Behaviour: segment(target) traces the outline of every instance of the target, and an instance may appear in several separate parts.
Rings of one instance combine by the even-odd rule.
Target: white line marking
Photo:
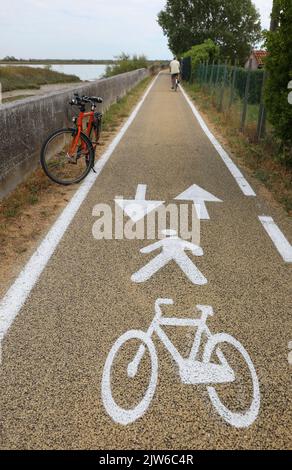
[[[232,175],[235,179],[238,185],[245,196],[251,196],[255,197],[256,194],[239,169],[234,163],[227,153],[215,137],[211,132],[208,127],[193,103],[190,99],[181,85],[180,86],[182,93],[190,107],[194,115],[202,129],[208,138],[215,148]]]
[[[266,231],[270,237],[279,253],[283,259],[287,263],[292,263],[292,246],[285,237],[277,225],[274,221],[272,217],[260,216],[259,219],[263,226]]]
[[[128,119],[95,166],[96,173],[91,173],[82,184],[55,223],[36,251],[32,256],[14,283],[10,288],[0,303],[0,346],[3,339],[29,295],[65,233],[76,214],[102,170],[126,132],[136,117],[150,91],[154,85],[158,77],[158,75],[153,81],[146,91],[144,95]]]

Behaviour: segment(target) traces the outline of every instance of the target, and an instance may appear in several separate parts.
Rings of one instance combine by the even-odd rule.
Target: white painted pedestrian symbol
[[[155,210],[159,207],[164,204],[165,201],[156,201],[146,200],[147,185],[139,184],[137,188],[136,196],[134,200],[126,200],[116,197],[115,201],[132,221],[136,223],[143,219],[147,215],[151,212]]]
[[[258,415],[260,407],[260,392],[258,378],[253,364],[249,355],[240,342],[228,334],[222,333],[213,335],[207,325],[208,317],[213,315],[213,307],[197,305],[197,309],[202,313],[200,319],[186,318],[164,318],[160,306],[174,304],[172,299],[157,299],[155,306],[155,316],[147,332],[139,330],[131,330],[121,336],[114,344],[107,358],[104,368],[102,380],[102,400],[107,412],[115,422],[124,425],[132,423],[143,416],[149,407],[157,386],[158,378],[158,356],[152,337],[155,333],[167,350],[178,367],[180,379],[183,384],[192,385],[203,384],[207,386],[207,391],[212,404],[221,417],[229,424],[238,428],[246,428],[253,424]],[[117,357],[128,357],[127,351],[131,351],[133,359],[128,363],[124,361],[124,366],[129,379],[125,382],[129,384],[130,379],[139,378],[139,372],[143,378],[142,382],[137,381],[134,383],[143,383],[145,372],[145,362],[141,365],[146,352],[148,351],[151,364],[148,371],[149,375],[147,389],[141,401],[132,408],[123,408],[115,401],[115,397],[121,398],[121,391],[115,391],[113,385],[117,384],[120,388],[124,381],[112,382],[112,376],[113,368],[119,364],[121,374],[124,374],[123,366]],[[246,397],[250,396],[249,407],[240,412],[231,411],[223,402],[228,402],[228,394],[216,385],[227,384],[237,381],[239,377],[230,365],[220,348],[224,343],[232,347],[234,353],[238,356],[232,359],[235,364],[239,355],[243,359],[249,372],[252,387],[248,382],[246,390]],[[163,329],[164,326],[197,328],[192,348],[189,357],[186,359],[180,354]],[[202,359],[199,360],[202,338],[206,338],[206,344],[203,350]],[[136,352],[132,347],[137,341],[141,344]],[[130,395],[125,389],[125,396]],[[115,378],[118,372],[115,369]]]
[[[177,232],[174,230],[165,230],[161,233],[167,237],[140,250],[142,254],[147,254],[159,249],[162,248],[161,254],[159,254],[136,273],[132,275],[131,279],[133,282],[140,283],[147,281],[162,268],[172,261],[175,261],[184,273],[193,284],[202,285],[207,284],[207,280],[190,259],[185,252],[186,250],[191,251],[194,256],[203,256],[203,252],[202,248],[187,241],[181,239],[177,236]]]
[[[175,198],[175,200],[193,201],[196,209],[197,215],[200,220],[209,220],[210,218],[209,214],[206,207],[206,202],[222,202],[222,201],[210,193],[206,191],[200,187],[194,184],[192,186]]]

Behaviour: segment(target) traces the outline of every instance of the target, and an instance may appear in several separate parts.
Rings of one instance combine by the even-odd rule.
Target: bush
[[[212,74],[213,80],[213,86],[216,81],[220,85],[224,78],[225,64],[220,64],[212,65],[208,65],[208,70],[206,73],[205,64],[201,64],[196,67],[196,71],[194,77],[197,81],[201,81],[203,77],[208,84]],[[251,71],[250,84],[249,97],[248,104],[259,104],[261,99],[262,87],[264,74],[264,70],[258,70],[254,71]],[[237,66],[236,71],[235,89],[239,97],[243,99],[245,95],[246,84],[248,75],[248,70]],[[231,83],[233,79],[234,67],[228,66],[227,70],[226,81],[226,85]],[[213,75],[212,73],[213,68]]]
[[[256,70],[251,72],[250,82],[249,97],[249,104],[260,104],[264,74],[264,70]],[[248,73],[248,69],[238,68],[237,71],[235,84],[235,88],[237,91],[240,98],[244,98]]]
[[[219,55],[220,50],[211,39],[207,39],[203,44],[193,46],[190,50],[184,53],[182,57],[185,58],[190,57],[192,65],[192,73],[196,72],[196,70],[200,62],[208,61],[216,59]]]
[[[145,55],[136,56],[138,55],[133,55],[132,58],[127,54],[123,53],[115,59],[118,61],[112,65],[108,65],[106,69],[105,77],[109,77],[124,73],[135,70],[148,67],[148,62]]]
[[[266,39],[266,44],[269,54],[266,61],[266,66],[268,73],[268,77],[265,92],[265,99],[270,120],[274,127],[276,135],[281,139],[284,151],[283,159],[286,164],[292,164],[292,106],[288,102],[288,84],[292,77],[292,4],[291,0],[277,0],[278,16],[275,20],[279,27],[274,31],[265,33]]]

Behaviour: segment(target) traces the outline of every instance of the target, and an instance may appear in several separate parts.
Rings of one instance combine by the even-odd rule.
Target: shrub
[[[192,73],[196,72],[196,70],[200,62],[208,61],[216,59],[219,55],[220,50],[211,39],[207,39],[203,44],[193,46],[190,50],[184,53],[182,57],[185,58],[189,57],[191,59],[192,67]]]
[[[204,78],[208,83],[211,78],[211,74],[213,78],[213,86],[217,80],[217,84],[221,84],[224,78],[225,66],[224,64],[216,64],[213,69],[213,65],[209,65],[207,73],[206,73],[204,64],[200,64],[202,65],[197,66],[195,76],[196,80],[199,81],[204,77]],[[263,82],[264,70],[256,70],[251,72],[250,82],[249,97],[248,104],[259,104],[261,99],[262,86]],[[245,95],[246,84],[248,75],[248,70],[237,66],[236,71],[235,89],[239,97],[243,99]],[[226,84],[231,83],[233,79],[234,68],[229,66],[227,67]],[[212,68],[214,73],[212,75]]]
[[[276,0],[277,4],[277,18],[273,18],[278,26],[275,31],[265,33],[266,39],[266,44],[269,54],[266,61],[266,66],[268,73],[268,77],[265,92],[265,99],[269,115],[269,119],[272,123],[274,127],[276,135],[281,139],[284,151],[283,159],[286,164],[292,164],[292,107],[288,101],[288,84],[292,77],[292,4],[291,0]]]
[[[255,70],[251,72],[250,82],[249,97],[249,104],[259,104],[261,100],[261,96],[264,74],[264,70]],[[235,84],[235,88],[237,91],[240,98],[244,98],[248,73],[248,69],[238,68],[237,71]]]
[[[148,67],[148,63],[147,59],[145,55],[139,55],[141,56],[134,55],[131,57],[127,54],[123,53],[115,59],[117,59],[116,63],[112,65],[108,65],[106,69],[105,77],[109,77],[124,73],[135,70]]]

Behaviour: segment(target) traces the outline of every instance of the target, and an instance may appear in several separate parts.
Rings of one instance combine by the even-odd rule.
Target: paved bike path
[[[162,449],[291,448],[291,367],[288,362],[288,342],[292,339],[291,324],[291,264],[284,263],[258,220],[259,215],[273,216],[288,239],[292,241],[292,227],[282,211],[261,197],[246,197],[195,119],[182,93],[170,93],[168,74],[160,74],[137,117],[114,152],[73,221],[10,330],[3,343],[3,363],[0,369],[0,448],[26,448]],[[104,408],[101,397],[101,382],[105,361],[115,341],[128,330],[147,330],[154,318],[154,305],[157,298],[170,298],[174,300],[174,307],[163,307],[164,315],[186,318],[199,317],[194,307],[199,304],[213,307],[215,315],[207,320],[212,333],[224,332],[236,338],[249,353],[259,379],[261,404],[258,417],[249,428],[238,429],[225,422],[212,405],[205,385],[187,385],[181,383],[177,366],[157,337],[153,337],[159,363],[157,388],[149,408],[139,420],[126,426],[115,423]],[[208,281],[205,286],[193,285],[175,263],[170,263],[146,282],[138,284],[131,281],[131,276],[158,253],[141,254],[140,249],[154,242],[137,240],[95,240],[92,235],[92,227],[96,219],[92,215],[93,207],[99,203],[114,205],[115,196],[134,199],[138,184],[146,184],[148,199],[170,202],[194,183],[219,198],[223,203],[206,203],[211,220],[201,221],[201,246],[204,252],[202,258],[187,254]],[[125,407],[142,397],[149,374],[150,364],[147,356],[136,379],[128,380],[122,356],[116,364],[113,379],[115,399]],[[238,374],[235,384],[220,385],[220,396],[235,409],[239,405],[248,406],[251,390],[249,377],[234,350],[226,348],[226,352]],[[168,328],[170,338],[180,352],[186,356],[193,342],[194,331],[188,328]]]

